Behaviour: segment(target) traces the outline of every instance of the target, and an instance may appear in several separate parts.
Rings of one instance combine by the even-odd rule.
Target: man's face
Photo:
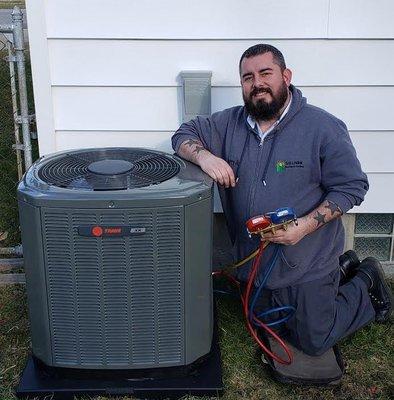
[[[279,112],[286,102],[288,95],[288,90],[291,80],[291,71],[287,69],[282,72],[279,65],[275,63],[271,52],[263,54],[248,58],[242,60],[240,73],[243,97],[247,111],[255,120],[269,120],[278,116]]]

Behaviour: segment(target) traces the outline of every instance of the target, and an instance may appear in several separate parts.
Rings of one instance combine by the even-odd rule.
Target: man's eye
[[[244,81],[249,81],[253,78],[250,76],[248,76],[244,78]]]

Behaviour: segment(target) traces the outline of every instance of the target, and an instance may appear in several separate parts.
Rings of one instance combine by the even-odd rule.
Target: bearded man
[[[362,171],[346,127],[342,121],[325,111],[307,103],[300,90],[291,84],[292,72],[287,68],[282,53],[272,45],[258,44],[246,50],[240,59],[239,68],[244,104],[214,114],[208,118],[199,117],[182,125],[173,136],[172,145],[178,155],[196,164],[217,182],[235,256],[239,260],[250,254],[258,245],[259,238],[249,239],[244,223],[251,217],[273,211],[282,207],[293,207],[298,217],[298,225],[265,235],[265,239],[281,246],[281,253],[267,282],[266,289],[272,306],[292,305],[296,312],[286,323],[288,341],[308,355],[321,355],[341,339],[374,320],[384,322],[389,318],[392,305],[391,295],[378,260],[368,257],[362,263],[354,262],[342,269],[342,280],[339,286],[341,274],[338,260],[344,248],[344,231],[340,216],[362,202],[369,187],[367,177]],[[260,271],[272,257],[275,246],[268,246],[263,255]],[[238,279],[246,281],[250,266],[239,269]]]

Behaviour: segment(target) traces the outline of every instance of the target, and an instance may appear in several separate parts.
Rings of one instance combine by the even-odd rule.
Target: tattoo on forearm
[[[319,211],[316,211],[316,215],[312,217],[317,221],[317,225],[318,227],[326,223],[325,218],[326,215],[325,214],[321,214]]]
[[[340,207],[336,203],[326,200],[316,208],[307,215],[305,220],[307,228],[308,234],[320,228],[331,221],[341,216],[343,213]]]
[[[336,218],[342,215],[343,213],[340,207],[336,203],[327,200],[321,204],[318,208],[314,210],[311,216],[317,223],[317,225],[315,225],[316,229]]]
[[[341,209],[337,204],[333,202],[328,200],[326,205],[325,208],[329,209],[331,212],[331,216],[333,216],[337,211],[339,214],[343,214],[343,213]]]
[[[205,150],[203,146],[197,145],[193,151],[193,153],[199,154],[202,150]]]
[[[203,148],[201,141],[192,139],[188,139],[190,140],[184,142],[184,144],[190,147],[194,145],[197,145]]]
[[[208,152],[209,153],[210,152],[206,149],[201,141],[197,139],[190,138],[190,139],[185,140],[181,145],[178,152],[181,157],[198,165],[199,165],[199,163],[200,153],[204,150]],[[204,152],[203,154],[200,156],[203,156]]]

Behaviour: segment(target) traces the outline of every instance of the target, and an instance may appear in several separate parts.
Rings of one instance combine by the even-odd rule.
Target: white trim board
[[[53,151],[56,145],[55,143],[53,111],[51,77],[49,67],[45,10],[46,4],[46,0],[27,0],[26,5],[29,30],[29,42],[33,83],[37,129],[39,133],[39,142],[40,154],[44,154]]]

